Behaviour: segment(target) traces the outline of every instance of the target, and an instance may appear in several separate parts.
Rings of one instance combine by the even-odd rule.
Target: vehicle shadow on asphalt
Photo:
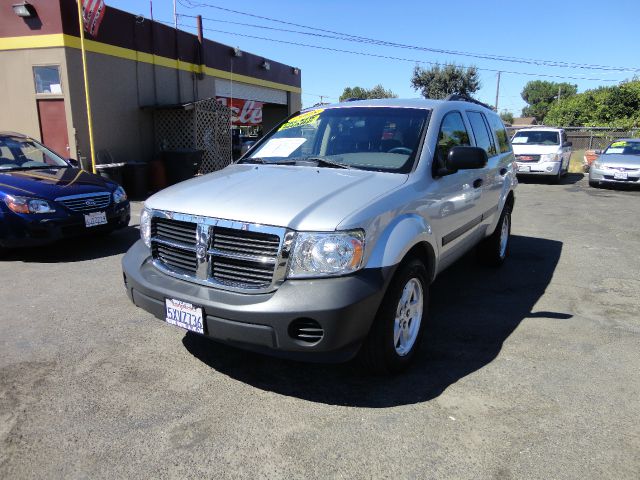
[[[244,351],[213,342],[195,334],[187,333],[182,342],[191,354],[217,371],[230,377],[263,390],[325,404],[375,408],[383,408],[429,401],[437,397],[452,384],[491,363],[499,353],[504,342],[525,318],[542,317],[560,320],[571,318],[570,314],[559,312],[532,312],[534,306],[549,285],[561,254],[562,242],[523,236],[512,236],[510,258],[500,270],[479,267],[472,252],[440,275],[431,288],[430,314],[426,324],[422,347],[413,365],[406,373],[393,377],[374,376],[363,370],[355,361],[341,365],[308,364],[278,359]]]
[[[0,262],[18,261],[32,263],[65,263],[92,260],[122,254],[126,252],[140,237],[139,230],[131,225],[123,229],[107,234],[102,235],[96,234],[70,238],[56,242],[52,244],[38,247],[22,248],[9,250],[0,258]]]
[[[541,184],[564,185],[572,185],[581,181],[585,176],[583,173],[568,173],[567,175],[561,178],[556,184],[554,180],[543,176],[529,175],[518,175],[518,182],[525,184]]]

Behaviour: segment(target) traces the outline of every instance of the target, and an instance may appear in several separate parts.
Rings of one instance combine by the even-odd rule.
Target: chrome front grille
[[[211,274],[214,279],[222,283],[244,287],[265,287],[272,283],[279,252],[280,240],[279,235],[213,226],[210,231],[212,248],[208,251],[211,256]]]
[[[155,218],[152,224],[152,234],[156,239],[181,243],[195,247],[197,239],[196,237],[197,223],[178,221],[169,219]]]
[[[107,192],[102,192],[96,193],[75,195],[56,198],[55,201],[61,204],[71,211],[80,212],[89,212],[103,210],[108,207],[111,201],[111,193]]]
[[[292,235],[283,228],[243,223],[206,217],[200,217],[169,212],[154,211],[152,215],[151,230],[151,247],[154,266],[166,273],[192,282],[228,290],[260,293],[274,290],[284,280]]]
[[[195,251],[191,251],[176,247],[159,243],[155,243],[153,250],[153,256],[165,264],[191,274],[195,274],[197,270],[197,259]]]
[[[151,224],[152,246],[152,252],[153,258],[160,261],[165,265],[182,273],[196,275],[198,263],[196,252],[196,236],[197,224],[192,222],[176,221],[176,220],[154,217]]]

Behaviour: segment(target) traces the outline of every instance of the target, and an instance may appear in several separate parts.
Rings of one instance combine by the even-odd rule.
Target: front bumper
[[[589,171],[589,181],[593,182],[623,184],[640,184],[640,170],[619,172],[621,171],[614,169],[597,169],[592,166]],[[616,178],[616,176],[620,177],[622,172],[628,178]]]
[[[19,214],[4,210],[0,210],[0,246],[10,248],[35,246],[49,244],[61,239],[108,230],[112,230],[126,227],[130,220],[130,206],[128,201],[120,204],[110,206],[106,211],[108,224],[86,228],[83,214],[59,212],[45,215]]]
[[[560,168],[561,162],[516,162],[518,167],[517,174],[520,175],[544,175],[553,176],[557,175]]]
[[[165,298],[174,298],[202,307],[206,336],[212,339],[252,350],[283,357],[315,361],[336,362],[348,360],[355,355],[368,332],[381,302],[393,269],[365,269],[349,276],[325,279],[299,280],[286,280],[276,291],[264,294],[246,294],[227,291],[199,285],[169,276],[161,272],[152,265],[149,250],[141,241],[137,241],[122,259],[125,287],[128,295],[134,304],[161,319],[165,320]],[[292,322],[301,318],[317,320],[324,332],[322,339],[315,344],[308,344],[290,336],[289,329]]]

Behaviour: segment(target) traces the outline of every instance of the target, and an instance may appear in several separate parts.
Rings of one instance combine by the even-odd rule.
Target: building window
[[[62,94],[60,78],[59,66],[55,65],[48,66],[33,66],[35,89],[37,94]]]

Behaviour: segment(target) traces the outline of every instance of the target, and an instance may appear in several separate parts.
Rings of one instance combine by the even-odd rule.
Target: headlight
[[[298,278],[323,277],[344,275],[358,270],[362,265],[364,249],[364,231],[349,231],[345,232],[333,232],[327,233],[301,232],[296,235],[288,276],[290,278]]]
[[[55,212],[55,207],[48,201],[41,199],[7,195],[4,200],[9,209],[16,213],[37,214],[51,213]]]
[[[140,221],[140,234],[142,239],[146,246],[150,248],[151,244],[151,214],[148,209],[144,208],[141,214]]]
[[[123,202],[127,200],[127,195],[124,189],[120,186],[119,185],[113,193],[113,199],[115,203],[119,203]]]
[[[603,164],[598,162],[599,161],[595,161],[592,165],[592,168],[598,169],[602,169],[604,168]]]
[[[558,161],[559,159],[559,155],[557,154],[542,154],[541,156],[541,160],[544,161]]]

